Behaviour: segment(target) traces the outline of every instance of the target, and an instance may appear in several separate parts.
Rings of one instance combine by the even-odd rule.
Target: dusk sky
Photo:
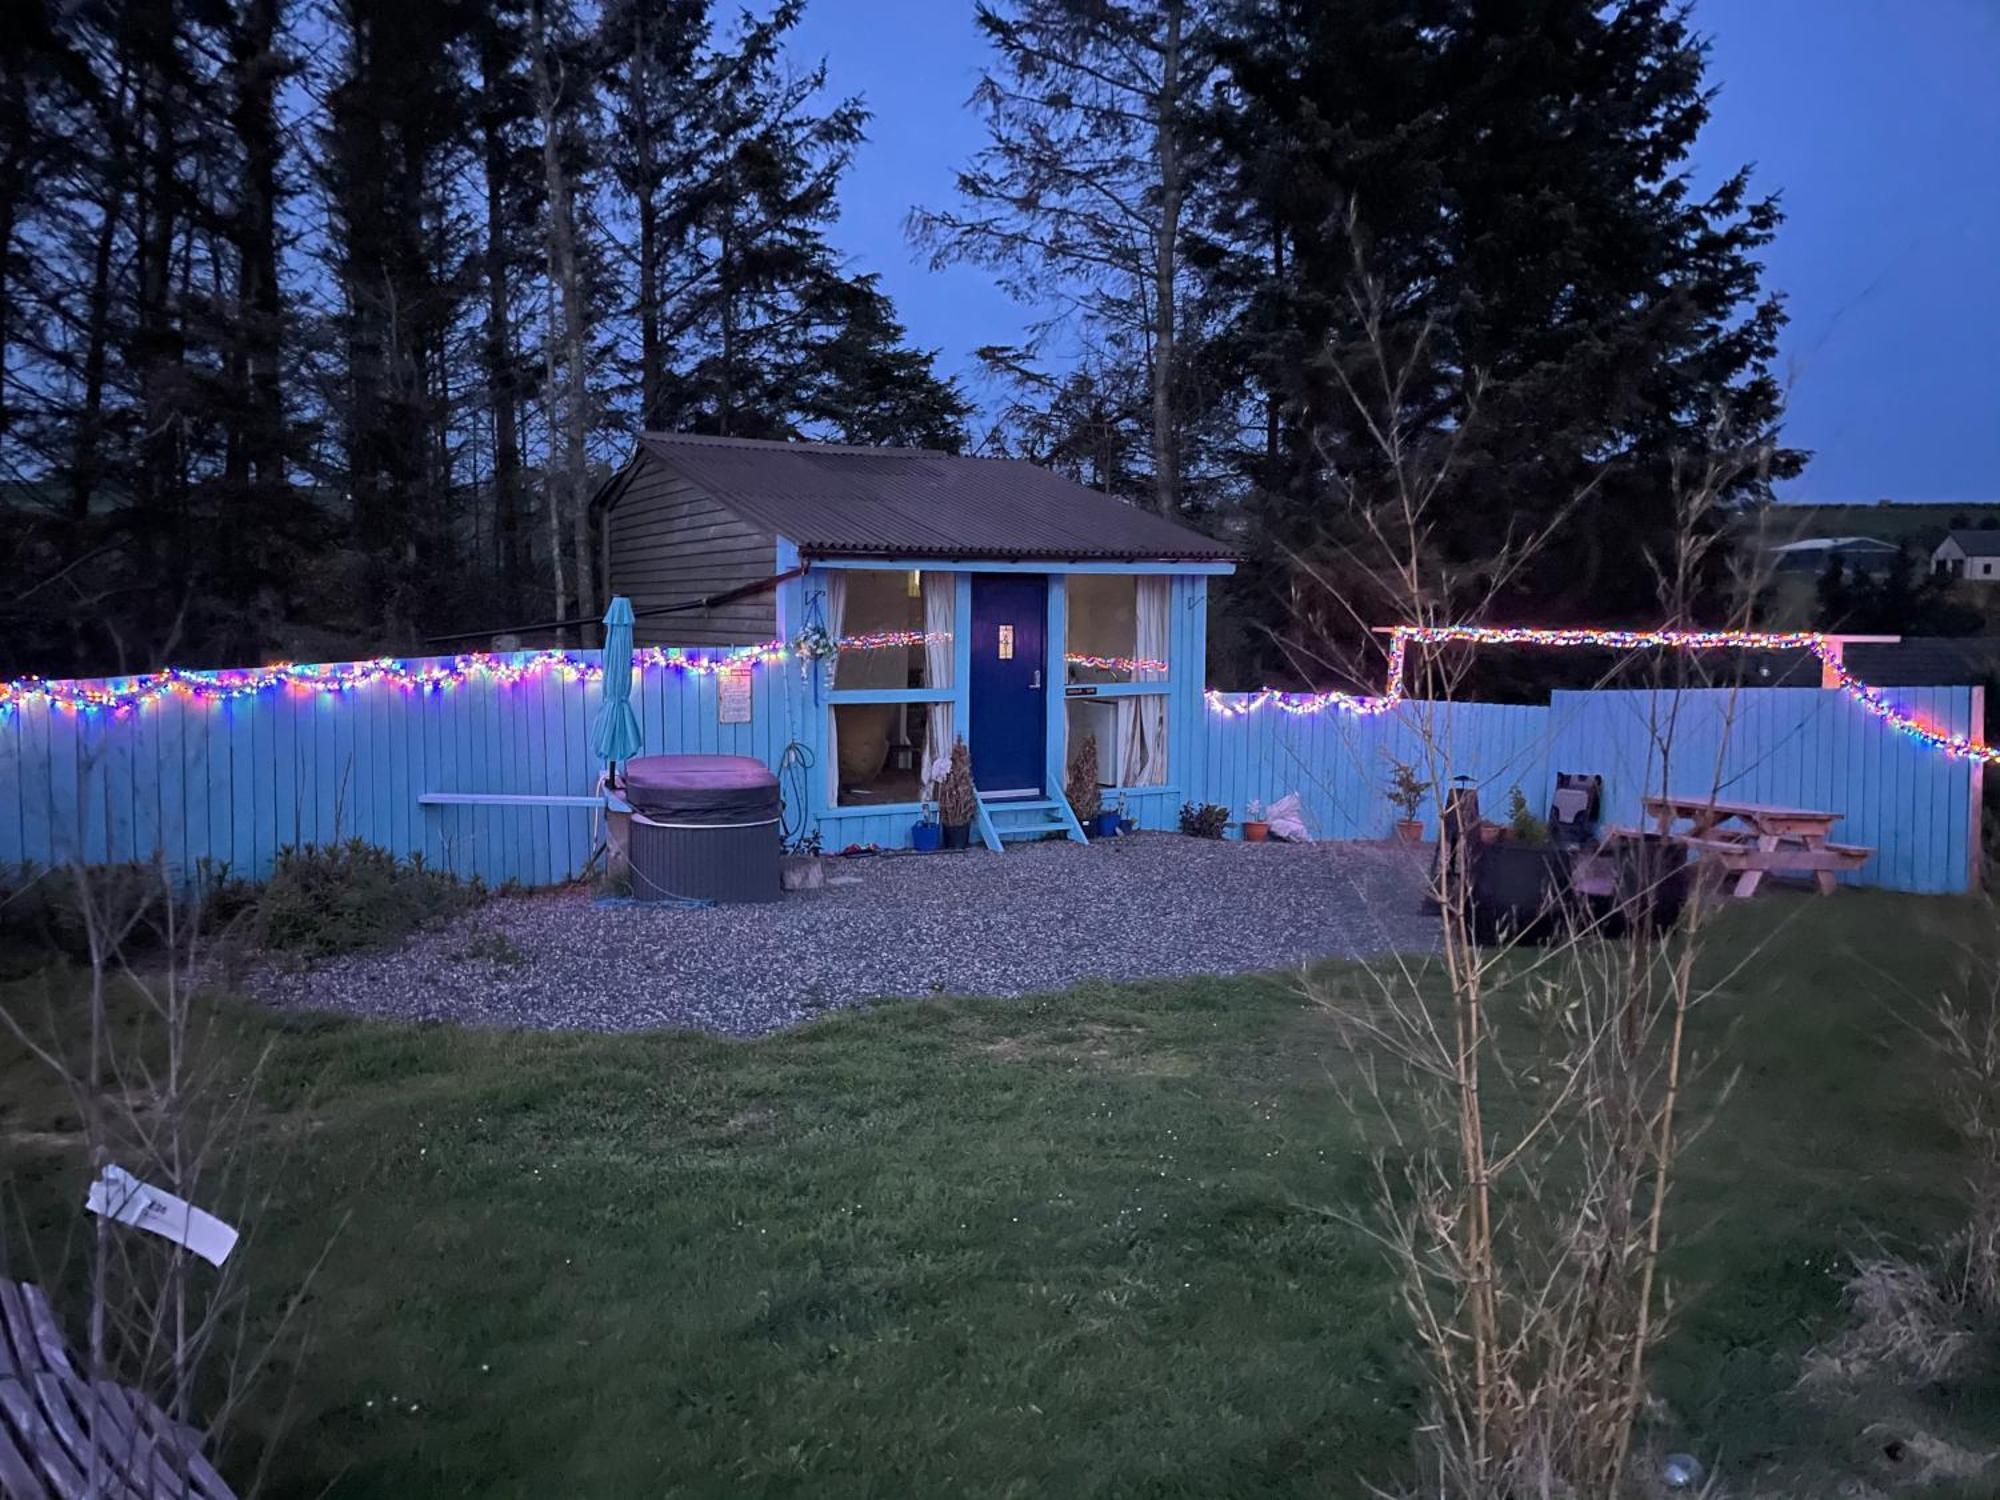
[[[2000,501],[2000,0],[1697,0],[1695,19],[1712,39],[1711,80],[1721,91],[1695,169],[1704,184],[1745,161],[1756,164],[1758,185],[1781,191],[1788,218],[1768,256],[1768,283],[1788,295],[1791,318],[1779,371],[1792,384],[1788,439],[1816,454],[1804,477],[1785,488],[1790,499]],[[901,224],[910,206],[949,202],[953,170],[983,143],[979,118],[964,106],[986,56],[965,0],[818,0],[797,32],[800,58],[826,58],[833,91],[862,94],[875,117],[847,182],[837,239],[858,269],[879,271],[917,343],[940,350],[944,369],[965,374],[973,347],[1017,338],[1025,316],[980,270],[928,271],[906,245]]]

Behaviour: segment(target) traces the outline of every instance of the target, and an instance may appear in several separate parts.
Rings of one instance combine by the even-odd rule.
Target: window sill
[[[1172,679],[1160,679],[1156,681],[1135,682],[1065,683],[1064,696],[1068,701],[1087,701],[1091,699],[1127,696],[1153,696],[1168,695],[1172,688]]]

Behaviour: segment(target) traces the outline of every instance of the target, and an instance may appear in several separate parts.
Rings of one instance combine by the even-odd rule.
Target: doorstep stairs
[[[989,801],[975,795],[977,832],[987,848],[1001,853],[1004,842],[1046,838],[1051,835],[1060,835],[1074,841],[1084,842],[1084,834],[1066,800],[1061,798],[1008,798]]]

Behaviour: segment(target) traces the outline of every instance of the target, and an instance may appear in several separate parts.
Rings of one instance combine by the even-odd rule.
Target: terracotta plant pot
[[[1395,836],[1398,841],[1408,843],[1422,843],[1424,834],[1424,825],[1420,820],[1410,819],[1399,819],[1395,825]]]
[[[1245,821],[1242,825],[1243,840],[1247,842],[1263,842],[1268,840],[1270,825],[1267,821]]]

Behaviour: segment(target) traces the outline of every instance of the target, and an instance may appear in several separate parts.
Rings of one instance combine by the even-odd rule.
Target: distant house
[[[2000,529],[1953,529],[1933,552],[1933,571],[1955,577],[1988,582],[2000,581]]]
[[[1804,538],[1771,549],[1774,569],[1778,573],[1823,572],[1830,558],[1838,556],[1847,572],[1873,574],[1888,571],[1895,563],[1900,550],[1895,543],[1872,537],[1851,535],[1847,536]]]

